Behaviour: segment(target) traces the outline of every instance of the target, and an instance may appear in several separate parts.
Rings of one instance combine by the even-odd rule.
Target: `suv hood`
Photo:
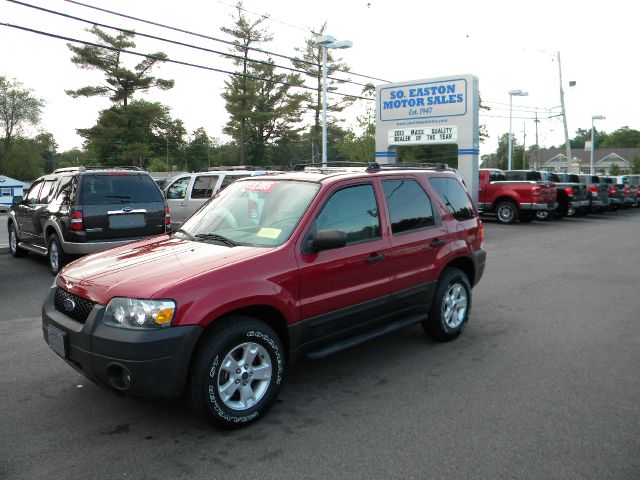
[[[58,286],[77,295],[105,305],[114,296],[128,296],[138,298],[153,298],[155,293],[176,283],[245,259],[263,254],[271,249],[238,246],[233,248],[214,244],[171,238],[165,235],[129,244],[84,257],[70,264],[62,270],[57,281]]]

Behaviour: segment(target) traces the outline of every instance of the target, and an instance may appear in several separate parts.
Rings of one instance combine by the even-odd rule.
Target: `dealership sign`
[[[478,78],[472,75],[458,75],[454,76],[410,81],[380,85],[376,87],[376,161],[380,163],[395,163],[399,161],[397,151],[398,147],[435,144],[456,144],[458,148],[457,165],[473,198],[477,201],[477,196],[479,149],[479,99]],[[429,162],[430,158],[424,158],[423,162]]]

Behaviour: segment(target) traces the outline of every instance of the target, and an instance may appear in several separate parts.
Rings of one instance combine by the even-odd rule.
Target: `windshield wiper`
[[[190,240],[195,240],[195,238],[192,234],[181,228],[179,228],[172,233],[174,234],[179,233],[184,235],[185,236]]]
[[[231,240],[221,235],[214,233],[201,233],[194,236],[198,238],[204,240],[210,240],[218,242],[230,247],[234,247],[238,245]]]

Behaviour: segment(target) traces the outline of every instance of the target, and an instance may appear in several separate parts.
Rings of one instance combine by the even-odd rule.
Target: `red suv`
[[[274,401],[284,379],[288,363],[303,354],[318,358],[414,323],[421,323],[428,335],[441,342],[456,338],[467,324],[471,305],[471,289],[483,275],[486,254],[482,247],[483,227],[473,203],[458,176],[446,168],[422,169],[383,168],[374,163],[366,169],[305,171],[239,180],[216,195],[172,234],[157,236],[81,258],[61,270],[43,305],[43,334],[51,349],[91,380],[117,391],[152,397],[176,397],[186,391],[194,410],[207,421],[227,427],[243,426],[261,417]]]

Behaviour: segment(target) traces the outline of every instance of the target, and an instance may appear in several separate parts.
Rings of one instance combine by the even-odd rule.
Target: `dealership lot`
[[[262,422],[237,432],[221,432],[200,423],[181,403],[120,398],[93,385],[50,351],[42,338],[39,311],[45,292],[53,280],[44,257],[15,258],[0,253],[0,364],[0,478],[290,478],[473,478],[636,479],[640,474],[640,374],[640,298],[639,211],[635,209],[553,222],[505,225],[486,220],[487,267],[484,278],[475,289],[470,325],[457,341],[440,345],[426,339],[418,325],[319,361],[302,360],[292,368],[279,402]]]

